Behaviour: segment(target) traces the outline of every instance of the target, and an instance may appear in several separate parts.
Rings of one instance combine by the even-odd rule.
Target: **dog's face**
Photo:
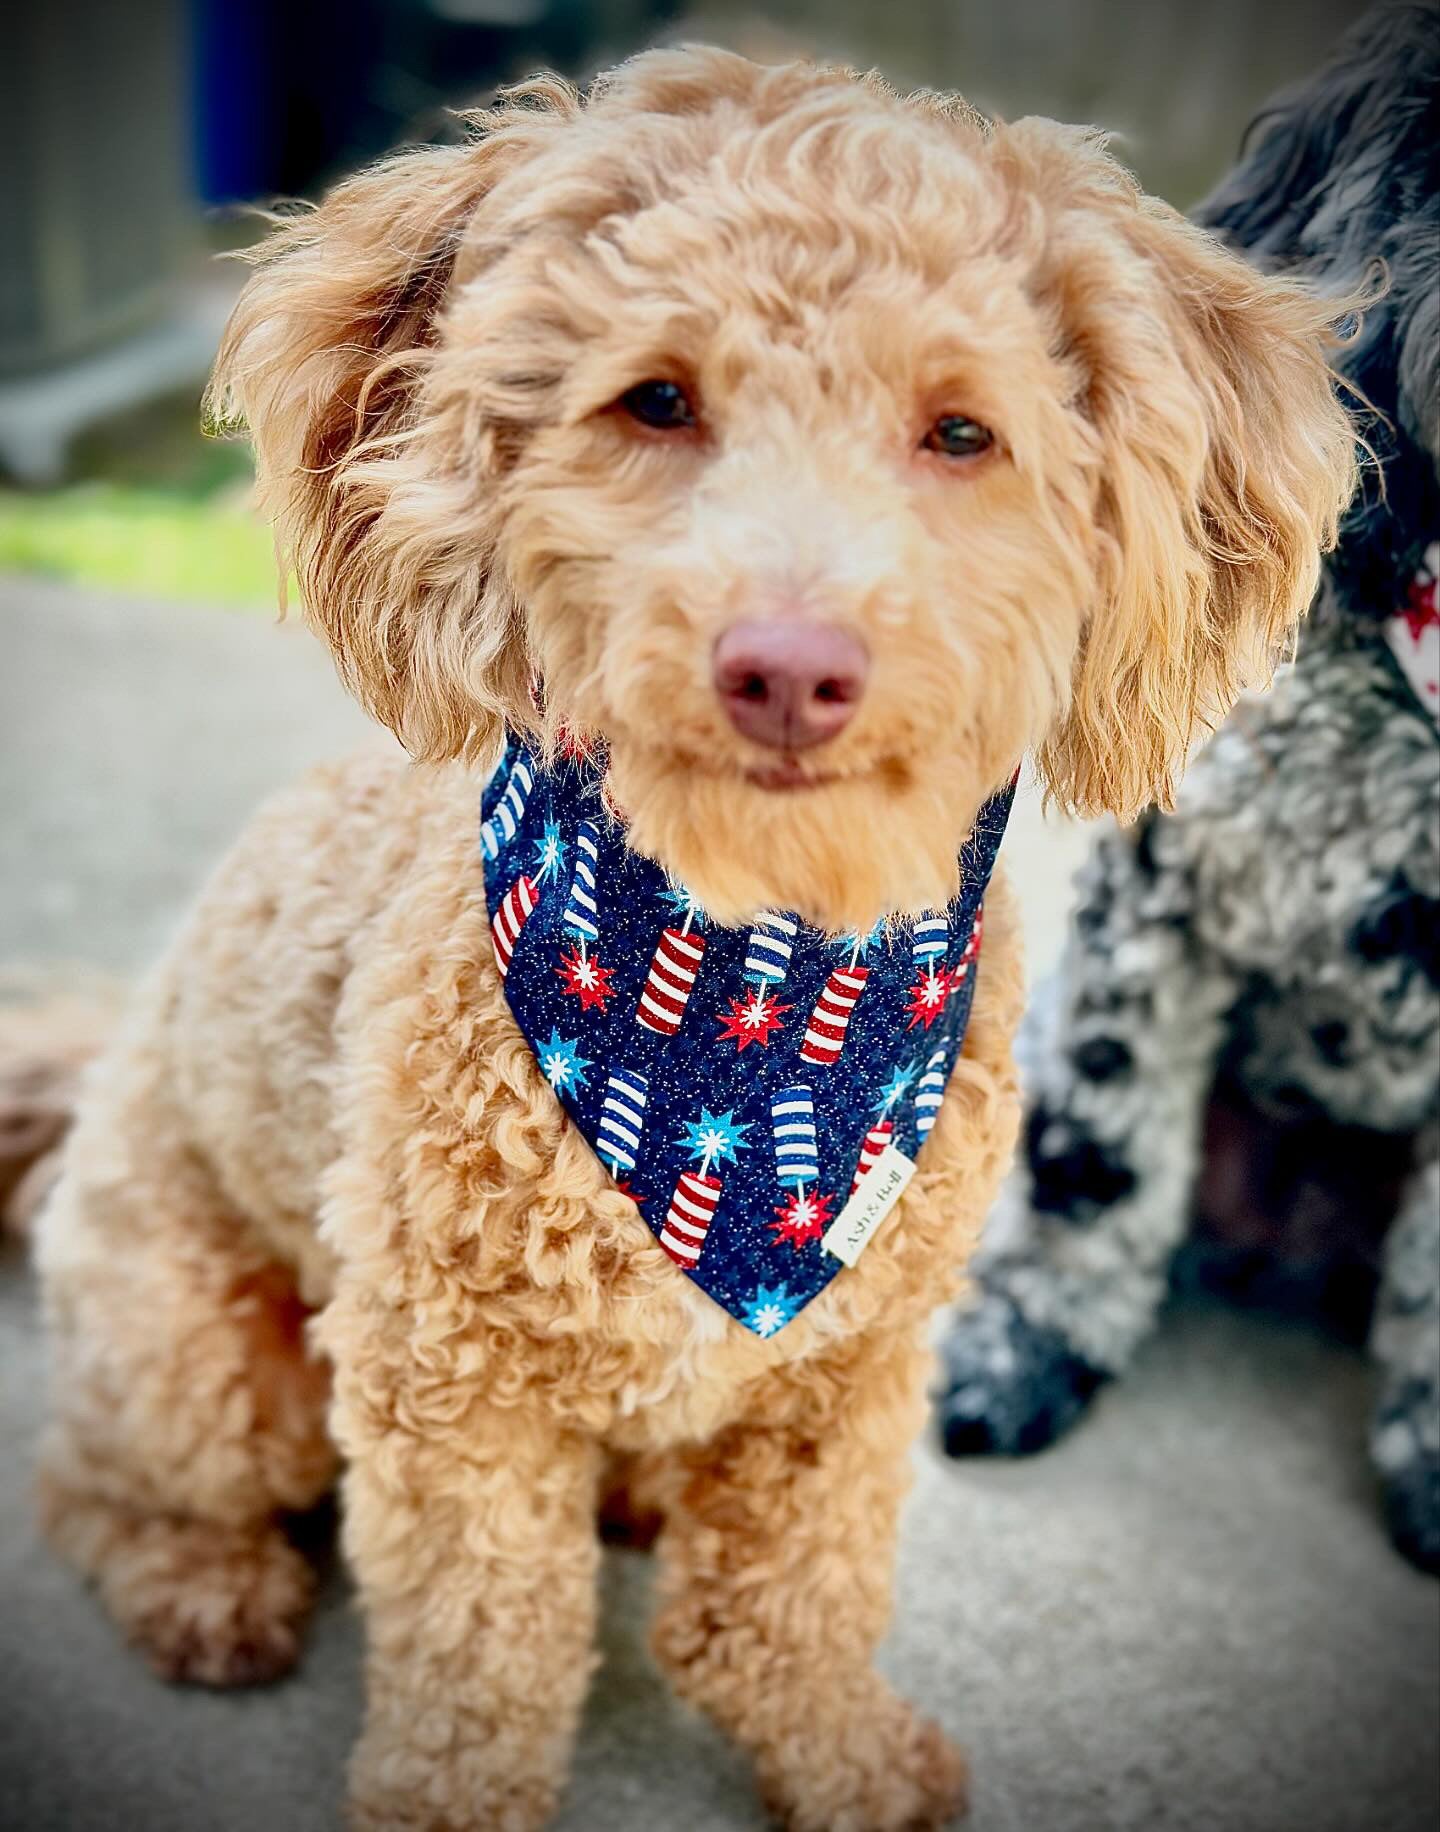
[[[722,921],[780,906],[837,929],[944,902],[955,891],[956,851],[981,803],[1032,750],[1063,801],[1127,813],[1165,786],[1198,720],[1222,709],[1242,675],[1260,673],[1304,606],[1351,481],[1351,441],[1323,364],[1324,313],[1293,286],[1259,279],[1133,187],[1089,140],[1041,122],[995,130],[957,108],[908,103],[836,74],[690,51],[638,59],[581,106],[558,84],[499,114],[476,146],[412,155],[359,178],[281,236],[233,321],[220,375],[255,432],[265,491],[298,564],[308,604],[361,695],[422,756],[483,752],[501,720],[604,741],[634,844],[670,869]]]
[[[513,297],[518,336],[540,290],[583,303],[583,319],[547,359],[544,422],[520,445],[502,488],[498,559],[524,611],[529,651],[555,715],[608,745],[613,790],[640,848],[661,860],[721,919],[739,920],[768,904],[859,926],[886,908],[940,904],[955,892],[956,850],[978,807],[1052,727],[1065,703],[1094,573],[1094,531],[1085,512],[1097,456],[1095,434],[1073,407],[1078,387],[1015,263],[994,250],[1006,199],[946,133],[901,134],[905,177],[886,174],[881,143],[844,144],[854,124],[823,95],[805,148],[805,110],[753,136],[669,121],[664,197],[578,241],[537,226],[451,301],[431,388],[461,420],[481,361],[509,361],[504,298]]]

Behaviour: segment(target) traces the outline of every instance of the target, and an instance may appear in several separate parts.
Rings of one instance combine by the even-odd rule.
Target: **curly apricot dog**
[[[1326,364],[1328,310],[1293,283],[1259,276],[1133,185],[1091,135],[1035,120],[993,125],[951,100],[898,97],[852,75],[688,49],[640,57],[580,97],[550,79],[513,93],[464,146],[399,155],[275,230],[220,353],[216,403],[254,436],[264,502],[345,679],[423,767],[374,760],[323,771],[261,816],[216,876],[89,1087],[39,1243],[56,1367],[42,1494],[48,1531],[163,1675],[221,1685],[270,1677],[294,1660],[308,1577],[276,1519],[321,1497],[343,1464],[343,1534],[368,1624],[368,1718],[351,1770],[351,1822],[364,1828],[535,1828],[553,1811],[592,1665],[598,1499],[620,1465],[665,1508],[655,1652],[669,1676],[751,1753],[776,1814],[814,1832],[936,1827],[963,1804],[961,1758],[876,1675],[910,1440],[922,1421],[927,1315],[950,1295],[1011,1150],[1018,1106],[1009,1045],[1022,993],[1014,911],[997,879],[964,1051],[908,1192],[861,1257],[772,1339],[741,1326],[682,1273],[562,1109],[511,1013],[489,930],[477,830],[478,772],[508,734],[547,760],[602,742],[629,847],[680,882],[720,932],[775,909],[831,936],[955,898],[958,846],[1027,751],[1064,804],[1126,815],[1167,787],[1196,728],[1269,667],[1307,602],[1352,483],[1353,442]],[[723,637],[742,624],[761,659],[722,680]]]

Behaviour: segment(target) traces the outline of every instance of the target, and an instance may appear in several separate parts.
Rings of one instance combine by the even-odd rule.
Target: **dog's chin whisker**
[[[669,759],[629,757],[617,774],[616,792],[630,818],[632,843],[693,889],[703,905],[725,923],[745,922],[766,906],[794,910],[819,929],[865,928],[884,915],[942,907],[955,892],[957,853],[969,833],[983,790],[970,800],[957,790],[897,793],[883,772],[868,768],[854,777],[803,787],[765,787],[729,771],[680,772]],[[879,844],[857,844],[856,835],[884,835]]]

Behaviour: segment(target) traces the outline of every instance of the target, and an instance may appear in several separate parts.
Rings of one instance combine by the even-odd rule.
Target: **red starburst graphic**
[[[938,970],[929,969],[920,974],[911,990],[906,1009],[910,1015],[907,1030],[922,1024],[927,1031],[942,1012],[957,983],[956,977],[946,967]]]
[[[568,760],[577,760],[584,761],[588,759],[589,751],[586,741],[575,733],[570,727],[562,722],[556,732],[556,747],[559,755]]]
[[[603,1013],[606,1009],[606,1002],[617,995],[612,983],[613,970],[605,967],[592,957],[582,954],[577,947],[569,952],[561,955],[561,965],[554,970],[564,983],[563,990],[565,994],[579,997],[582,1010],[598,1009]]]
[[[632,1187],[628,1179],[617,1180],[615,1187],[619,1193],[623,1194],[639,1207],[648,1202],[648,1197],[640,1194]]]
[[[787,1241],[798,1251],[809,1241],[822,1235],[832,1219],[833,1198],[819,1193],[808,1194],[797,1190],[782,1207],[775,1209],[776,1219],[768,1224],[774,1232],[774,1245]]]
[[[1408,626],[1412,640],[1418,643],[1424,630],[1432,624],[1440,623],[1440,599],[1437,595],[1437,580],[1421,572],[1410,585],[1407,595],[1407,601],[1402,613]]]
[[[755,1041],[767,1048],[773,1032],[784,1028],[779,1015],[792,1009],[791,1005],[780,1005],[774,997],[766,997],[762,989],[757,989],[747,1001],[732,999],[728,1013],[716,1013],[716,1021],[722,1026],[718,1040],[735,1040],[738,1053]]]

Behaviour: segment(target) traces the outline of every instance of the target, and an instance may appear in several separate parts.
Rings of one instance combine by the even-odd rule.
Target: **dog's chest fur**
[[[416,1349],[437,1385],[464,1385],[522,1350],[532,1381],[540,1366],[557,1411],[624,1449],[705,1438],[755,1400],[755,1389],[877,1325],[902,1329],[946,1299],[1009,1141],[1013,1101],[1008,1042],[1022,979],[1004,881],[992,887],[987,960],[966,1045],[965,1097],[944,1113],[904,1201],[861,1260],[772,1342],[753,1337],[678,1272],[563,1114],[512,1019],[494,965],[475,829],[475,782],[459,769],[415,770],[394,759],[364,759],[317,774],[255,823],[215,879],[155,996],[167,1005],[184,1124],[245,1221],[298,1275],[304,1299],[319,1309],[350,1274],[374,1283],[411,1321]]]

